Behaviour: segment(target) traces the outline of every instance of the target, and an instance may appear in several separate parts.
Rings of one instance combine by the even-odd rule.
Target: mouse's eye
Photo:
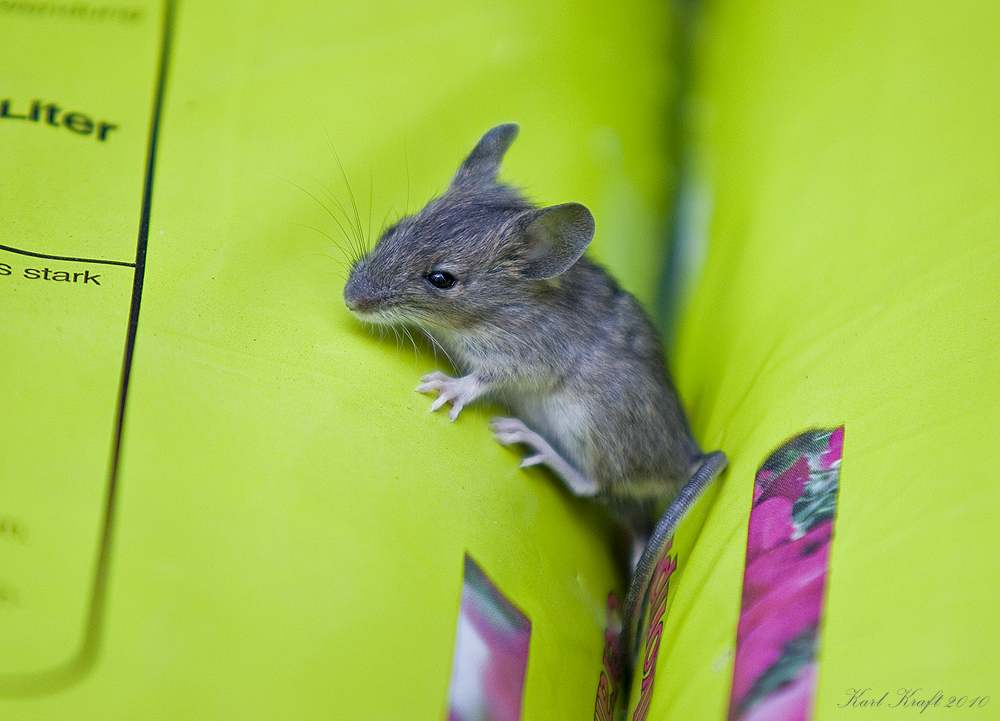
[[[448,289],[455,285],[457,279],[451,274],[445,271],[433,271],[424,276],[430,284],[439,289]]]

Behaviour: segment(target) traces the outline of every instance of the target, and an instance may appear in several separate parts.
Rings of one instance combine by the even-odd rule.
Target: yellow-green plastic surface
[[[594,250],[643,300],[652,300],[664,254],[661,236],[672,177],[664,119],[673,82],[668,60],[674,18],[660,3],[487,3],[183,2],[165,6],[152,2],[112,8],[66,3],[5,3],[0,8],[0,100],[9,100],[0,127],[0,246],[0,263],[0,367],[4,372],[0,446],[0,719],[443,718],[466,551],[533,623],[524,719],[581,718],[591,715],[601,667],[607,593],[622,590],[606,516],[562,490],[550,475],[518,469],[519,453],[492,441],[486,408],[469,408],[454,425],[412,389],[441,360],[362,329],[342,306],[343,268],[335,204],[354,210],[339,164],[350,186],[364,234],[374,238],[385,219],[419,207],[440,190],[482,133],[499,122],[518,121],[523,128],[502,173],[544,203],[583,201],[599,220]],[[106,507],[143,195],[145,165],[165,20],[172,31],[155,157],[148,245],[113,507]]]
[[[675,367],[680,391],[694,408],[695,429],[708,448],[722,447],[730,457],[728,476],[679,586],[661,648],[651,719],[726,718],[754,472],[781,441],[807,428],[846,426],[815,712],[816,720],[918,714],[899,690],[918,689],[909,701],[942,697],[923,717],[1000,718],[997,666],[1000,636],[996,516],[1000,503],[995,451],[1000,440],[998,338],[1000,319],[1000,7],[995,3],[882,2],[846,4],[829,0],[811,3],[709,2],[697,26],[689,109],[697,207],[711,207],[704,273],[679,332]],[[852,706],[852,689],[865,690],[881,707]],[[967,708],[970,699],[992,696],[985,707]]]

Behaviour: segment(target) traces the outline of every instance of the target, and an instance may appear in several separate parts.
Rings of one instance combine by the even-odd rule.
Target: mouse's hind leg
[[[596,482],[576,469],[557,452],[541,435],[530,429],[518,418],[497,417],[492,420],[491,425],[496,440],[503,446],[521,442],[535,452],[522,460],[521,467],[536,465],[546,465],[558,476],[575,495],[583,497],[595,496],[600,491]]]

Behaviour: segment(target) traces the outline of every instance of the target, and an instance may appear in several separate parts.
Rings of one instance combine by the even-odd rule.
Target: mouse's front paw
[[[450,420],[454,421],[466,403],[470,402],[483,393],[483,386],[472,374],[457,379],[450,377],[439,371],[435,371],[422,377],[421,382],[415,390],[422,393],[428,393],[434,390],[439,390],[439,396],[431,405],[432,412],[443,406],[446,402],[450,402],[452,406],[449,415]]]

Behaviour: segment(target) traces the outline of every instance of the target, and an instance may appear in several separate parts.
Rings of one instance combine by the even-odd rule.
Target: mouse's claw
[[[546,456],[541,453],[536,453],[526,457],[521,461],[520,466],[522,468],[526,468],[535,465],[544,464],[546,460]]]
[[[520,419],[503,417],[497,417],[491,420],[490,426],[498,443],[502,445],[510,445],[516,443],[523,443],[531,446],[530,439],[538,436],[526,426]]]
[[[431,405],[430,412],[436,411],[446,403],[450,402],[452,407],[448,414],[451,421],[455,421],[466,403],[470,402],[483,393],[483,386],[472,374],[459,378],[452,378],[439,371],[435,371],[422,377],[421,382],[415,390],[422,393],[427,393],[438,389],[439,395]]]

